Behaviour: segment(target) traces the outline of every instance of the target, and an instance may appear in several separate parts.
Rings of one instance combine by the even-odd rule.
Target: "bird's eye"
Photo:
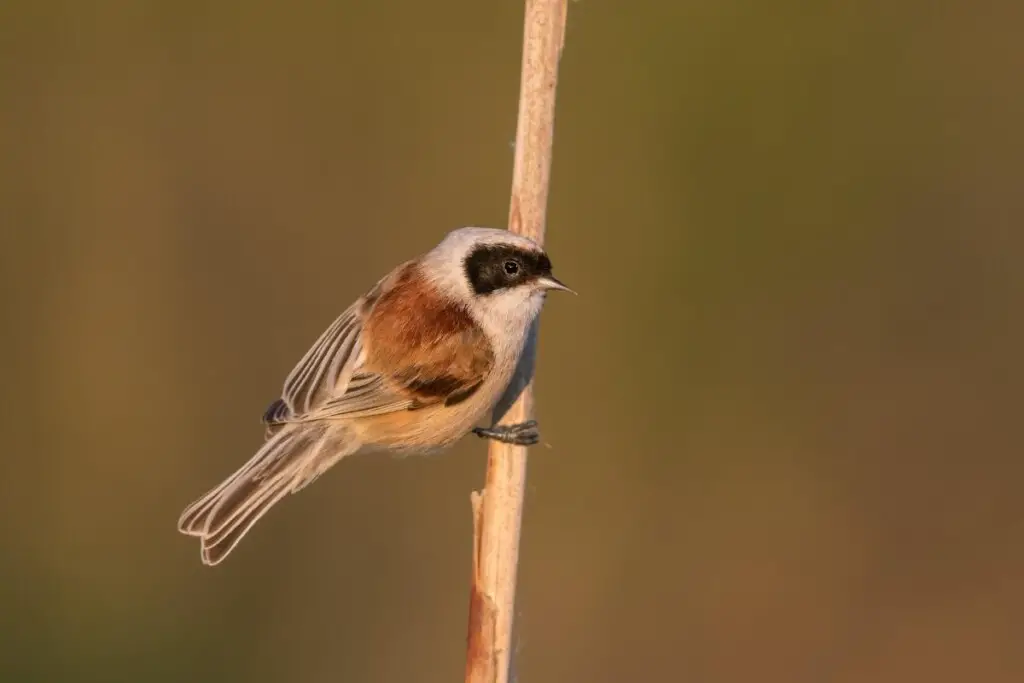
[[[515,275],[519,272],[520,268],[519,264],[516,261],[510,260],[504,262],[503,267],[505,271],[508,275]]]

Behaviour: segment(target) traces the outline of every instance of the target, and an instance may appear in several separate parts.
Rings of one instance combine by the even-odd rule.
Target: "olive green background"
[[[1024,100],[1021,2],[582,1],[572,3],[561,73],[548,236],[556,272],[581,296],[551,296],[543,317],[537,401],[546,446],[532,450],[519,586],[519,676],[524,683],[1024,681],[1024,516],[1021,412],[1024,280]],[[3,305],[3,448],[0,457],[0,679],[4,682],[458,682],[463,671],[471,539],[469,492],[483,482],[484,445],[472,438],[438,458],[354,458],[272,512],[220,568],[201,567],[197,543],[174,530],[180,509],[248,458],[263,438],[258,418],[293,365],[332,318],[387,270],[463,224],[505,225],[511,169],[522,31],[520,2],[9,2],[0,3],[0,210]]]

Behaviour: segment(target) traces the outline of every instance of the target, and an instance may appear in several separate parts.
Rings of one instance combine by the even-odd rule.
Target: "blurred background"
[[[572,2],[560,83],[548,235],[556,272],[581,295],[552,298],[543,317],[537,404],[546,446],[532,450],[520,574],[518,663],[522,682],[1024,681],[1024,438],[1021,431],[1024,175],[1023,4],[1006,1],[723,2]],[[175,532],[180,509],[249,458],[263,438],[259,418],[293,365],[333,318],[386,271],[463,224],[505,225],[520,69],[522,2],[7,2],[0,4],[0,224],[2,231],[4,453],[0,463],[0,681],[450,682],[463,676],[471,544],[470,491],[483,484],[485,446],[471,438],[439,458],[354,458],[279,507],[215,570],[200,565],[198,542]]]

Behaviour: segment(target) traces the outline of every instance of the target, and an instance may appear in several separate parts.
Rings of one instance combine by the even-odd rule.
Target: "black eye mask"
[[[486,295],[497,291],[531,283],[542,277],[551,276],[551,262],[545,253],[516,246],[500,245],[479,245],[465,258],[464,265],[467,278],[475,295]]]

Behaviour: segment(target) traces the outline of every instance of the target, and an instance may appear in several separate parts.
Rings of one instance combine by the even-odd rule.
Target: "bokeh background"
[[[1024,681],[1024,437],[1021,430],[1024,274],[1023,4],[1014,0],[817,2],[585,1],[572,3],[560,84],[548,241],[558,274],[582,295],[551,298],[543,319],[537,402],[547,444],[532,451],[520,575],[518,663],[522,682]],[[505,224],[518,92],[522,2],[33,2],[0,3],[0,211],[3,302],[3,452],[0,458],[0,681],[443,682],[462,677],[471,547],[469,492],[483,483],[484,445],[471,438],[439,458],[354,458],[272,512],[220,568],[201,567],[197,543],[174,530],[181,508],[248,458],[263,438],[259,416],[294,363],[337,313],[388,269],[462,224]]]

